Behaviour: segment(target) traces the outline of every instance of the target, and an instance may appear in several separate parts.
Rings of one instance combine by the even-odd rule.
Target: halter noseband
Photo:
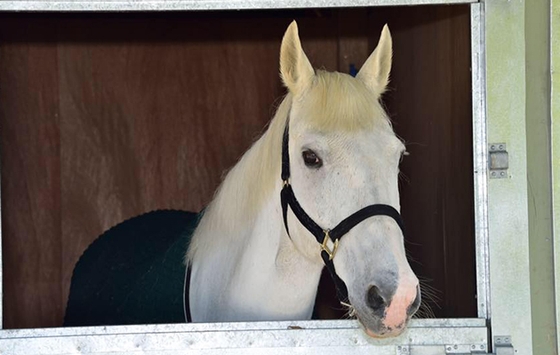
[[[296,198],[290,182],[290,162],[288,146],[289,138],[289,117],[288,117],[283,135],[282,150],[282,165],[281,178],[283,182],[283,186],[281,192],[281,201],[284,223],[288,236],[290,236],[287,217],[288,209],[288,205],[299,221],[307,230],[313,234],[317,241],[321,246],[321,256],[336,286],[338,298],[340,302],[347,302],[348,298],[348,293],[347,288],[344,282],[336,273],[333,261],[335,255],[341,238],[354,227],[369,217],[378,216],[387,216],[392,218],[397,223],[404,235],[404,223],[400,214],[396,209],[391,206],[383,204],[375,204],[365,207],[354,213],[342,221],[332,229],[325,229],[319,226],[305,211],[301,206]],[[328,246],[330,240],[332,246]]]

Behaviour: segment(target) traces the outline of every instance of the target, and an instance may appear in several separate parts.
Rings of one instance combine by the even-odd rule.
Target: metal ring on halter
[[[324,230],[324,234],[325,234],[323,242],[321,245],[321,250],[325,251],[328,255],[329,257],[329,261],[333,259],[336,253],[338,246],[339,240],[338,238],[333,241],[334,245],[332,249],[329,249],[328,245],[327,244],[330,239],[331,241],[330,234],[329,236],[330,231],[331,230],[328,229]]]

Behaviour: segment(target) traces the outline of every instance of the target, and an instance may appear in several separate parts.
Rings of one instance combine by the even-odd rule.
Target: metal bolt
[[[502,177],[505,176],[505,172],[501,172],[500,174]]]
[[[454,349],[457,349],[459,347],[456,345],[454,345]]]
[[[495,145],[491,145],[491,150],[495,150]]]
[[[483,345],[482,343],[480,346],[480,349],[484,349],[485,347],[484,343]]]
[[[474,345],[475,344],[471,345],[471,349],[475,349],[477,347]]]
[[[499,145],[499,149],[502,150],[504,149],[504,145],[500,144],[502,145]]]

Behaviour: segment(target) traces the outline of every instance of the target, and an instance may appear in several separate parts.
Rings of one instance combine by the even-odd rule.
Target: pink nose
[[[411,315],[412,316],[417,310],[421,301],[421,294],[418,286],[414,287],[404,287],[404,284],[403,287],[399,287],[386,309],[384,315],[383,323],[387,329],[399,329],[403,327]]]
[[[366,328],[366,333],[370,336],[376,338],[383,338],[396,336],[403,332],[409,319],[417,310],[421,301],[420,291],[418,286],[407,287],[403,285],[399,286],[394,294],[388,294],[378,287],[374,285],[369,288],[367,296],[367,303],[373,313],[379,320],[379,326],[374,330]]]

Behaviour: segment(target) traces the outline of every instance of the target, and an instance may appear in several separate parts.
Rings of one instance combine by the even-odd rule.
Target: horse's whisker
[[[340,302],[340,303],[346,310],[345,318],[350,319],[354,319],[356,316],[356,311],[354,307],[349,303],[344,302]]]

